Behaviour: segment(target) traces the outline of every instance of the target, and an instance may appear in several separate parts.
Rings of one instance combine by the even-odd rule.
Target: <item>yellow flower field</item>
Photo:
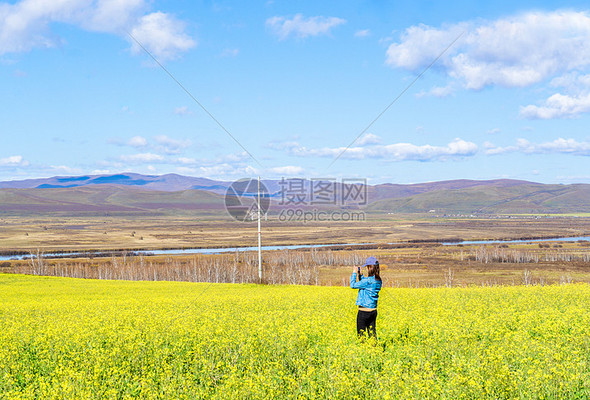
[[[0,274],[0,397],[8,399],[97,398],[245,398],[579,398],[590,397],[590,286],[584,285],[482,288],[384,289],[380,298],[377,341],[359,341],[355,335],[355,291],[344,287],[271,286],[158,282],[102,281]]]

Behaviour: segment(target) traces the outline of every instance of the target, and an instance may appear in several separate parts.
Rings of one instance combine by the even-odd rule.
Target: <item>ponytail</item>
[[[368,265],[368,276],[374,276],[376,280],[380,281],[382,280],[380,276],[380,269],[378,261],[377,263],[376,261],[375,265]]]

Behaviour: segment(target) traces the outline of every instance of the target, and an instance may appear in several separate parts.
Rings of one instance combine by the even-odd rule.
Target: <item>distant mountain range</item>
[[[56,177],[15,181],[8,181],[0,182],[0,189],[5,188],[33,189],[64,188],[104,185],[133,186],[148,190],[167,191],[178,191],[191,189],[216,190],[225,190],[230,183],[201,178],[190,177],[174,174],[168,174],[159,176],[138,174],[134,173],[120,173],[122,174],[104,175],[92,175],[68,177]]]
[[[180,210],[200,211],[208,214],[220,212],[224,207],[224,194],[232,182],[170,174],[158,176],[129,173],[108,175],[93,175],[69,177],[57,177],[0,182],[0,212],[51,212],[55,211],[88,212],[146,212]],[[544,213],[575,213],[590,212],[590,184],[552,185],[516,180],[503,179],[482,181],[470,180],[455,180],[404,185],[390,183],[368,186],[366,192],[368,201],[358,207],[368,212],[383,213],[487,214]],[[271,207],[280,207],[280,199],[284,195],[285,183],[278,180],[263,180],[273,200]],[[336,187],[336,192],[341,193],[343,189],[341,185]],[[305,181],[304,186],[306,191],[311,182]],[[336,203],[331,208],[340,207]]]

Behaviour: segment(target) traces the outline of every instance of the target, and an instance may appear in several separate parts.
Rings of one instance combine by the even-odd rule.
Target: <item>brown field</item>
[[[325,249],[264,251],[263,256],[263,282],[274,284],[296,284],[347,285],[352,266],[357,265],[370,255],[377,256],[381,260],[383,278],[386,286],[399,287],[424,287],[443,286],[556,284],[579,282],[590,282],[590,246],[588,242],[563,243],[547,241],[539,243],[464,246],[460,245],[445,246],[438,244],[412,244],[405,247],[386,249],[338,250]],[[0,262],[0,272],[63,276],[100,279],[156,280],[169,280],[211,282],[258,283],[258,268],[256,251],[213,255],[139,256],[28,260]]]
[[[0,217],[0,252],[28,252],[40,249],[45,252],[72,250],[97,250],[136,249],[149,250],[173,248],[205,248],[251,246],[257,244],[255,223],[240,223],[227,218],[208,218],[201,216],[116,216],[92,217],[54,215],[34,217],[6,216]],[[331,222],[283,223],[274,218],[263,222],[263,245],[371,243],[383,244],[419,240],[439,240],[459,238],[466,240],[509,239],[538,237],[585,236],[590,235],[590,218],[539,218],[525,217],[509,219],[461,218],[450,219],[380,214],[376,215],[368,214],[365,221],[343,222]]]
[[[528,217],[497,219],[469,218],[442,219],[425,216],[368,215],[366,222],[283,223],[273,219],[263,222],[263,245],[372,243],[364,246],[335,246],[331,249],[264,251],[265,282],[332,285],[347,285],[351,265],[356,265],[369,255],[375,255],[382,261],[385,285],[407,287],[489,285],[547,284],[570,282],[590,282],[590,248],[586,242],[562,243],[558,242],[443,246],[435,241],[454,239],[475,240],[492,239],[545,238],[564,236],[590,236],[590,218],[538,218]],[[47,258],[52,251],[117,250],[150,250],[172,248],[256,246],[256,224],[235,222],[229,219],[210,219],[183,215],[175,217],[133,217],[125,216],[85,217],[0,217],[0,251],[6,254],[17,252],[46,253],[43,261],[0,261],[0,272],[25,273],[107,279],[173,280],[227,282],[257,282],[257,256],[253,252],[212,255],[140,256],[60,259]]]

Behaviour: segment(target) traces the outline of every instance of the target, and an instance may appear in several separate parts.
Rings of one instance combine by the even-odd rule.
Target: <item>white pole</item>
[[[259,272],[259,276],[260,282],[262,279],[262,264],[261,243],[261,215],[260,194],[260,175],[258,178],[258,203],[257,201],[258,209],[258,260]]]

